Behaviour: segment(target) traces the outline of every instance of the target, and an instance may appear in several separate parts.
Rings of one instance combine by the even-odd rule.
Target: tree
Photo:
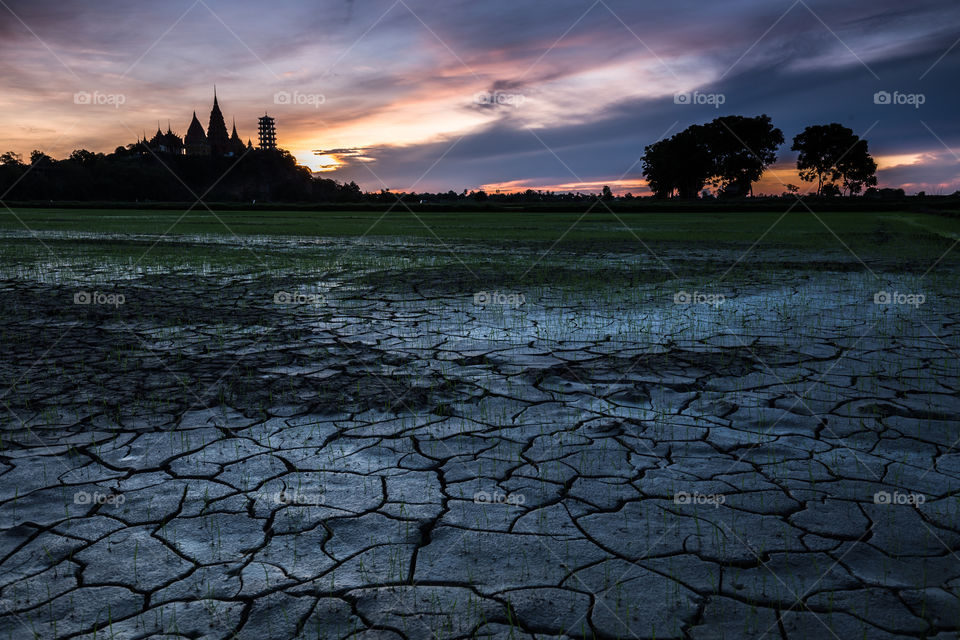
[[[30,155],[30,161],[31,165],[35,165],[44,162],[52,162],[52,158],[46,154],[39,150],[33,150]]]
[[[676,193],[682,198],[696,198],[710,177],[713,163],[707,144],[707,138],[702,125],[694,125],[668,139],[661,140],[646,147],[642,162],[642,172],[655,196],[659,198],[671,197]]]
[[[604,185],[602,189],[601,200],[606,201],[610,201],[614,199],[614,196],[611,189],[608,185]]]
[[[0,154],[0,165],[5,166],[23,166],[22,157],[17,153],[13,151],[7,151],[7,152]]]
[[[676,178],[672,158],[673,154],[672,139],[665,139],[646,146],[642,161],[642,173],[647,180],[649,187],[656,198],[671,198],[676,188]]]
[[[869,153],[867,140],[860,139],[849,152],[836,163],[844,187],[849,195],[859,194],[864,186],[871,187],[877,185],[876,172],[878,168],[877,164]]]
[[[73,150],[69,157],[69,160],[73,161],[80,165],[85,167],[92,166],[96,161],[98,157],[98,154],[84,149]]]
[[[14,153],[0,154],[0,193],[10,192],[10,198],[22,200],[183,201],[204,192],[210,200],[231,201],[336,202],[358,201],[365,196],[355,183],[343,184],[314,176],[307,167],[300,166],[287,150],[267,151],[252,150],[240,157],[196,157],[172,154],[161,162],[150,152],[141,152],[142,144],[120,147],[112,154],[97,153],[82,149],[74,150],[66,160],[58,161],[39,151],[31,153],[32,170],[18,163],[19,157]]]
[[[770,117],[765,114],[757,117],[731,116],[721,117],[704,126],[709,150],[714,165],[712,171],[713,184],[720,190],[721,195],[732,196],[744,196],[753,193],[752,188],[754,182],[758,181],[768,166],[776,161],[778,148],[785,142],[781,129],[773,127]]]
[[[838,180],[850,194],[859,193],[863,187],[877,185],[876,175],[877,165],[870,155],[867,142],[859,138],[852,130],[837,123],[833,123],[826,125],[816,125],[808,127],[794,138],[792,150],[799,152],[797,166],[801,177],[805,182],[817,182],[817,195],[824,195],[826,185],[835,185]]]
[[[823,185],[820,195],[822,197],[838,197],[842,195],[840,189],[835,183],[831,182]]]
[[[696,198],[708,181],[712,181],[724,196],[752,194],[752,187],[769,165],[776,161],[776,151],[784,141],[782,131],[773,127],[769,116],[764,115],[756,117],[728,116],[718,118],[705,125],[693,125],[672,137],[647,146],[642,160],[643,173],[656,197],[671,197],[675,192],[685,198]]]

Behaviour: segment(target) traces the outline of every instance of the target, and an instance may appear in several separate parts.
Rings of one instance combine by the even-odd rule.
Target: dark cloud
[[[722,109],[674,104],[673,98],[629,100],[613,106],[589,122],[535,129],[536,137],[526,129],[516,127],[509,117],[456,142],[456,138],[421,145],[382,149],[376,154],[378,175],[390,177],[392,188],[402,188],[417,179],[442,155],[444,159],[422,183],[439,189],[445,185],[469,187],[481,183],[466,176],[483,176],[482,182],[505,182],[523,177],[541,180],[546,184],[576,181],[614,180],[626,173],[628,178],[639,178],[639,169],[635,164],[644,147],[670,131],[732,113],[750,115],[769,114],[788,140],[781,150],[781,158],[792,158],[789,141],[807,125],[839,121],[867,138],[875,155],[898,155],[925,149],[942,149],[942,141],[960,152],[960,123],[955,116],[960,90],[957,84],[917,80],[930,59],[926,52],[876,65],[880,83],[857,66],[831,70],[784,73],[773,67],[746,68],[722,82],[702,89],[727,95]],[[901,168],[880,174],[886,182],[958,182],[960,173],[954,163],[946,163],[928,178],[922,175],[928,165]],[[874,104],[876,91],[923,92],[926,102],[920,107]],[[960,58],[945,59],[939,72],[948,77],[960,73]],[[341,173],[359,181],[371,178],[366,170],[349,168]],[[930,163],[945,163],[945,156],[930,156]]]
[[[867,14],[841,10],[826,12],[836,28],[880,41],[884,30],[912,36],[861,53],[862,62],[833,34],[803,10],[786,18],[721,80],[701,86],[699,91],[722,93],[727,100],[721,109],[675,105],[672,98],[629,100],[609,106],[588,121],[537,128],[535,136],[514,121],[513,112],[507,108],[501,120],[456,142],[457,138],[379,151],[376,173],[400,189],[419,178],[441,156],[445,157],[421,184],[432,186],[470,186],[527,178],[550,184],[579,181],[614,180],[626,172],[629,179],[640,175],[635,163],[644,146],[656,140],[676,122],[679,128],[729,113],[770,114],[789,140],[781,151],[781,159],[793,159],[789,141],[807,125],[838,121],[867,136],[876,155],[896,155],[949,146],[960,150],[960,121],[954,116],[960,100],[960,88],[952,81],[960,70],[960,55],[949,55],[928,71],[956,39],[941,27],[944,15],[957,15],[958,7],[923,1],[906,13],[898,2],[872,4]],[[899,167],[880,173],[886,183],[935,184],[960,182],[960,172],[949,154],[930,154],[921,165]],[[925,102],[921,107],[876,104],[873,95],[879,91],[923,94]],[[746,33],[768,28],[777,17],[767,10],[763,16],[750,16],[729,35],[745,42]],[[822,55],[827,50],[841,58],[820,67],[806,68],[799,62]],[[491,84],[489,92],[517,90],[523,85],[504,78]],[[340,173],[361,181],[370,175],[362,168],[348,168]],[[722,55],[733,64],[742,53]],[[740,2],[744,9],[753,3]]]

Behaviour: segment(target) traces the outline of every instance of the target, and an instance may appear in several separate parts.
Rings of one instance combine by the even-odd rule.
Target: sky
[[[195,110],[206,127],[215,87],[229,128],[234,118],[241,138],[256,141],[256,119],[267,112],[276,118],[278,143],[323,177],[356,182],[366,191],[550,190],[596,192],[606,183],[617,193],[649,194],[638,163],[646,145],[722,115],[770,115],[787,140],[775,164],[754,191],[780,194],[788,183],[802,186],[789,143],[807,125],[840,122],[868,140],[879,167],[880,186],[948,194],[960,189],[960,5],[956,0],[726,0],[722,2],[622,0],[337,0],[255,2],[251,0],[0,0],[0,151],[12,150],[25,155],[37,148],[59,159],[79,147],[104,153],[169,124],[182,136]]]

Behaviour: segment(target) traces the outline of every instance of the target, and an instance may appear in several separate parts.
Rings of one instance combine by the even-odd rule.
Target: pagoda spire
[[[230,138],[230,150],[235,156],[242,155],[245,150],[244,144],[238,134],[236,126],[235,118],[234,116],[233,123],[232,134]]]
[[[184,140],[187,155],[210,155],[210,147],[206,135],[195,111]]]
[[[217,99],[215,86],[214,88],[214,103],[210,115],[207,133],[207,138],[212,154],[217,156],[224,155],[229,152],[229,138],[226,128],[224,118]]]

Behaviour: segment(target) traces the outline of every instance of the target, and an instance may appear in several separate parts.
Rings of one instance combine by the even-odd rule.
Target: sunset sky
[[[635,0],[334,0],[259,2],[243,0],[96,1],[0,0],[0,151],[41,149],[58,158],[77,148],[106,152],[169,123],[182,136],[195,109],[206,127],[215,83],[228,126],[235,116],[241,138],[256,140],[256,118],[266,112],[277,119],[278,142],[307,166],[337,180],[355,180],[366,190],[550,189],[596,191],[608,183],[618,192],[646,193],[638,161],[646,144],[724,114],[770,115],[787,139],[775,168],[755,190],[780,194],[784,183],[798,183],[789,141],[807,125],[839,121],[867,138],[880,166],[880,184],[936,193],[960,190],[960,4],[953,0],[846,2],[842,0],[749,0],[652,2]],[[878,91],[904,104],[876,104]],[[677,94],[691,94],[693,104],[677,104]]]

